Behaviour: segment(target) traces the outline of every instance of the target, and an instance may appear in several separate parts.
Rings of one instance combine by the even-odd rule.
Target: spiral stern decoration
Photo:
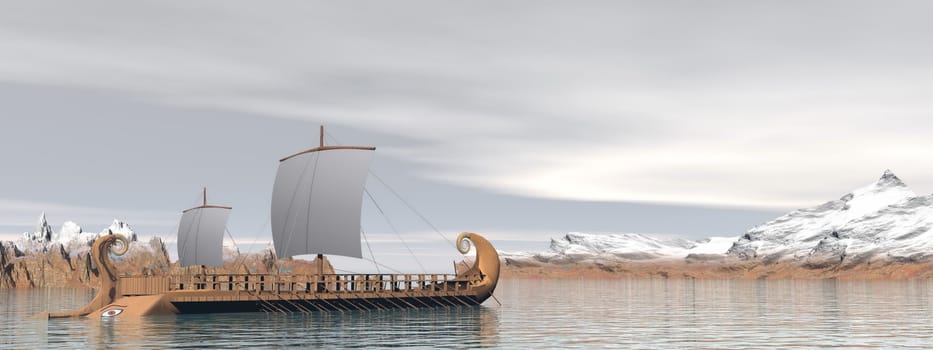
[[[98,266],[100,285],[96,296],[89,304],[78,310],[70,312],[60,313],[50,313],[48,318],[77,317],[84,316],[102,308],[113,302],[118,293],[117,288],[117,283],[118,278],[114,264],[109,256],[111,253],[117,256],[121,256],[127,252],[129,247],[129,242],[123,235],[117,234],[112,234],[99,237],[94,243],[91,252],[94,263]]]
[[[500,269],[500,262],[498,254],[496,250],[489,241],[479,234],[468,232],[463,232],[458,235],[456,242],[457,248],[460,253],[467,254],[471,249],[471,245],[476,251],[476,256],[472,267],[467,271],[458,276],[473,281],[473,288],[477,290],[476,301],[481,302],[490,297],[494,291],[498,281]]]

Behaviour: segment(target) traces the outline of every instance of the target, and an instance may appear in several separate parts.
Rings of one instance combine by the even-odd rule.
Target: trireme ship
[[[464,255],[474,246],[476,253],[472,266],[463,272],[450,274],[336,274],[325,262],[325,254],[362,258],[360,219],[364,188],[375,147],[325,146],[322,127],[320,146],[281,159],[274,185],[271,207],[271,223],[275,253],[280,258],[317,253],[315,274],[232,272],[210,267],[223,267],[223,239],[227,220],[233,208],[207,204],[206,191],[202,205],[184,211],[178,227],[178,264],[197,270],[160,276],[118,276],[111,255],[123,255],[128,249],[128,241],[121,235],[102,236],[94,242],[91,253],[99,274],[100,286],[94,299],[80,310],[62,313],[49,313],[48,317],[126,317],[186,313],[250,312],[299,312],[460,306],[479,305],[491,296],[497,284],[500,265],[498,254],[490,242],[478,234],[465,232],[457,236],[456,247]]]

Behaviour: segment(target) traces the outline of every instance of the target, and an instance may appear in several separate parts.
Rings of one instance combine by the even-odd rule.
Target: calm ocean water
[[[38,321],[25,318],[43,310],[69,310],[85,304],[93,295],[91,291],[71,289],[0,290],[0,348],[99,348],[308,347],[312,348],[377,347],[624,348],[933,348],[933,281],[881,282],[869,281],[582,280],[502,280],[496,294],[502,306],[490,299],[484,306],[441,309],[377,311],[318,314],[237,314],[191,315],[111,320],[83,319]]]

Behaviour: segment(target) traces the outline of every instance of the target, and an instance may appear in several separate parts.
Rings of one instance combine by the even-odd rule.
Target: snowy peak
[[[766,236],[784,242],[796,242],[813,240],[831,233],[842,228],[851,222],[876,213],[884,209],[907,201],[918,196],[911,190],[895,175],[887,169],[878,181],[857,189],[843,196],[838,200],[825,203],[819,206],[793,211],[775,220],[751,229],[747,233],[753,240],[763,238],[768,241]]]
[[[857,216],[864,215],[903,201],[909,198],[918,196],[911,190],[890,170],[886,170],[879,180],[867,186],[857,189],[841,198],[845,205],[844,209]]]
[[[908,188],[892,171],[886,170],[879,180],[867,186],[857,189],[837,200],[814,207],[793,211],[767,223],[754,227],[744,234],[729,251],[730,255],[746,259],[762,259],[766,261],[792,260],[811,263],[815,266],[822,266],[828,263],[855,263],[879,257],[899,259],[905,257],[912,259],[933,254],[929,249],[933,244],[933,203],[928,196],[919,196]]]
[[[23,236],[25,240],[40,242],[47,242],[51,241],[53,237],[52,233],[52,229],[49,225],[47,221],[46,216],[44,212],[42,212],[34,229],[33,232],[25,232]]]
[[[889,169],[884,171],[881,177],[876,184],[880,186],[903,187],[907,186]]]
[[[123,235],[132,242],[137,240],[136,234],[129,225],[125,223],[118,219],[114,219],[114,220],[110,226],[101,231],[100,236],[112,234],[119,234]]]
[[[68,242],[75,239],[79,237],[83,232],[82,228],[76,223],[72,221],[66,221],[62,226],[58,233],[55,236],[53,240],[61,243]]]
[[[63,247],[68,247],[70,250],[76,247],[88,247],[98,238],[104,235],[115,233],[124,235],[131,241],[137,241],[137,235],[129,225],[119,220],[115,219],[111,225],[100,232],[84,232],[80,225],[72,221],[67,221],[62,224],[61,228],[58,232],[54,232],[47,221],[45,213],[42,213],[33,232],[24,232],[20,247],[27,250],[46,250],[54,244],[59,244]]]

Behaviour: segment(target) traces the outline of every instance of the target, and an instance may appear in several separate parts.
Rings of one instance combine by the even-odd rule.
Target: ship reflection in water
[[[557,348],[822,348],[826,347],[923,348],[933,343],[933,281],[739,280],[524,280],[504,279],[495,292],[502,306],[491,299],[482,306],[295,314],[261,313],[159,316],[138,318],[29,320],[25,318],[43,310],[83,305],[94,295],[90,290],[60,289],[0,290],[0,348],[72,348],[277,347],[332,348],[357,347],[370,348],[399,346],[429,348],[445,347]]]
[[[102,320],[98,326],[87,328],[100,333],[92,336],[89,342],[132,347],[154,347],[159,348],[181,346],[246,348],[271,346],[293,348],[386,347],[431,347],[441,344],[445,346],[491,347],[498,345],[498,317],[495,311],[487,307],[465,307],[384,310],[378,311],[356,311],[340,313],[282,313],[195,314]]]
[[[17,322],[17,317],[26,317],[49,304],[82,304],[94,296],[90,290],[76,289],[36,289],[32,290],[1,290],[4,312],[0,321],[3,329],[9,330],[0,341],[0,347],[27,348],[52,347],[56,348],[115,347],[121,348],[218,347],[238,348],[255,347],[337,348],[348,347],[494,347],[498,345],[499,314],[497,308],[486,306],[465,306],[438,308],[346,311],[342,312],[190,314],[125,318],[116,317],[40,320],[30,319],[22,323]],[[19,310],[8,310],[10,305],[20,305]]]

